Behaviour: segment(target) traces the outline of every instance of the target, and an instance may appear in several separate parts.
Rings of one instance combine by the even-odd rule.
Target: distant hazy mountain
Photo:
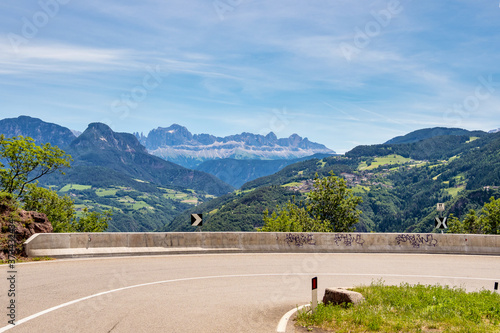
[[[37,118],[33,118],[28,116],[21,116],[17,118],[7,118],[0,121],[0,134],[4,134],[6,137],[21,136],[33,138],[37,144],[51,143],[49,144],[63,148],[69,145],[76,137],[69,129],[56,124],[45,122]]]
[[[287,138],[278,138],[272,132],[265,136],[249,133],[245,133],[223,137],[218,137],[208,134],[193,134],[185,127],[175,124],[167,128],[160,127],[153,130],[146,136],[135,134],[140,141],[152,154],[186,167],[193,168],[207,160],[222,159],[235,159],[239,160],[246,159],[268,160],[295,159],[320,153],[327,154],[334,154],[335,152],[321,144],[312,142],[295,134]]]
[[[492,134],[490,133],[496,133],[500,132],[500,128],[496,128],[498,129],[490,130],[488,133]]]
[[[200,171],[190,170],[152,155],[147,152],[134,135],[126,133],[115,133],[107,125],[100,123],[91,123],[85,131],[71,143],[67,150],[73,157],[75,166],[90,166],[105,167],[128,175],[143,180],[166,186],[176,186],[201,190],[214,195],[221,195],[233,191],[232,187],[213,176]]]
[[[459,136],[464,136],[464,135],[480,137],[484,136],[487,132],[479,131],[469,131],[464,129],[454,128],[449,128],[438,127],[434,128],[430,128],[417,130],[403,136],[399,136],[392,139],[384,143],[387,144],[396,144],[413,143],[421,141],[427,139],[439,136],[446,136],[450,135]]]
[[[237,188],[241,187],[245,183],[261,177],[267,176],[275,173],[289,165],[304,160],[316,158],[320,159],[332,155],[324,154],[316,154],[316,155],[305,157],[300,159],[286,160],[245,160],[227,159],[207,160],[196,167],[197,170],[203,171],[213,175],[225,182]]]

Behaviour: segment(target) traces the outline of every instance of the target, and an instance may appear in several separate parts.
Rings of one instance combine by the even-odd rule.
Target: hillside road
[[[62,260],[21,264],[16,264],[15,297],[17,326],[8,325],[7,308],[11,299],[6,296],[9,286],[7,265],[1,265],[0,304],[3,312],[0,332],[82,332],[86,333],[151,332],[232,332],[274,332],[281,317],[296,306],[309,303],[311,298],[311,277],[318,276],[319,288],[318,295],[321,300],[326,287],[348,287],[383,280],[386,284],[415,283],[461,286],[472,292],[483,288],[492,290],[495,281],[500,281],[500,256],[397,254],[344,254],[243,254],[183,255]]]

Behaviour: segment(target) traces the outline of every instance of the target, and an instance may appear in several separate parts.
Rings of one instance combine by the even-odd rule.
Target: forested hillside
[[[111,209],[113,213],[112,219],[109,223],[108,231],[136,232],[159,231],[177,215],[195,204],[214,198],[213,196],[180,187],[163,187],[138,179],[134,179],[122,173],[102,167],[76,166],[66,171],[66,175],[51,175],[43,179],[42,184],[54,190],[58,191],[59,195],[67,195],[74,200],[77,210],[81,210],[85,207],[98,211]]]
[[[456,128],[452,128],[436,127],[434,128],[429,128],[417,130],[407,134],[403,136],[399,136],[392,139],[384,143],[387,144],[394,144],[413,143],[417,142],[431,138],[441,136],[457,136],[480,137],[485,136],[487,133],[483,131],[469,131],[464,129]]]
[[[255,228],[262,227],[262,214],[265,209],[273,210],[278,205],[283,205],[295,195],[297,194],[280,186],[270,186],[268,187],[263,187],[250,191],[238,191],[215,199],[195,207],[193,207],[179,215],[170,223],[166,225],[164,231],[194,231],[197,229],[190,226],[190,214],[195,213],[203,213],[203,231],[255,231]]]
[[[241,230],[241,221],[253,221],[245,227],[261,227],[263,221],[257,217],[266,209],[273,210],[276,205],[286,201],[294,195],[301,199],[303,194],[311,189],[311,181],[317,173],[320,177],[328,174],[331,170],[337,175],[344,177],[356,194],[362,197],[363,202],[360,206],[362,213],[357,231],[396,232],[429,232],[433,230],[437,203],[446,203],[446,212],[462,218],[471,208],[478,209],[492,196],[498,199],[500,183],[500,133],[472,137],[451,135],[433,137],[413,143],[364,146],[357,147],[345,155],[304,161],[287,166],[275,174],[257,179],[243,185],[240,192],[226,196],[223,202],[212,202],[204,206],[196,207],[198,212],[208,213],[209,221],[217,221],[217,223],[207,223],[207,228],[214,230]],[[175,219],[167,228],[175,229],[187,220],[186,216]],[[263,198],[265,193],[273,193],[273,202],[267,202]]]

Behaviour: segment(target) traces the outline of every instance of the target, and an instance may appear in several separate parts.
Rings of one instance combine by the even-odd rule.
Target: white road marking
[[[298,311],[302,310],[303,308],[310,307],[310,306],[311,305],[307,304],[291,310],[288,312],[283,316],[278,324],[277,329],[277,333],[285,333],[288,322],[292,315],[296,313]]]
[[[61,304],[37,313],[17,321],[15,325],[10,324],[1,328],[0,329],[0,333],[4,332],[31,320],[56,310],[96,297],[112,293],[140,287],[148,286],[166,283],[170,283],[210,279],[230,278],[251,277],[260,277],[283,276],[363,276],[386,277],[400,277],[423,278],[450,279],[475,280],[486,281],[496,281],[499,279],[489,278],[459,277],[447,276],[419,275],[380,274],[364,274],[342,273],[293,273],[289,274],[277,273],[275,274],[254,274],[232,275],[211,276],[201,277],[184,278],[171,280],[166,280],[141,284],[110,290],[81,298]]]

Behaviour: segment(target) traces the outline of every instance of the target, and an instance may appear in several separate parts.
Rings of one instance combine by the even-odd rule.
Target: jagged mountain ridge
[[[71,143],[66,151],[74,158],[73,166],[84,166],[105,167],[142,180],[166,186],[176,186],[201,190],[214,195],[221,195],[232,191],[232,187],[213,176],[200,171],[191,170],[149,154],[146,149],[142,146],[134,135],[126,133],[117,133],[111,130],[107,125],[100,123],[91,123],[85,131]]]
[[[295,159],[320,153],[325,154],[334,154],[334,151],[321,144],[312,142],[295,134],[287,138],[279,138],[272,132],[265,136],[245,132],[240,134],[223,137],[218,137],[208,134],[193,134],[185,127],[174,124],[167,128],[159,127],[149,132],[147,136],[134,133],[139,140],[148,150],[152,154],[189,168],[194,168],[206,160],[221,159],[249,159],[270,160]]]

